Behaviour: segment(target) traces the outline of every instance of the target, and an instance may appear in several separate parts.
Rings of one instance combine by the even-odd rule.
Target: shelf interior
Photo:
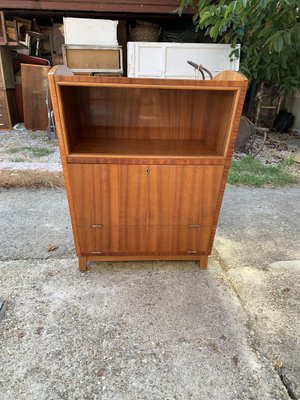
[[[62,86],[59,92],[64,120],[64,132],[67,149],[68,157],[85,157],[94,156],[109,157],[113,156],[144,157],[158,156],[163,157],[221,157],[225,154],[235,94],[234,90],[212,90],[206,89],[200,90],[144,88],[114,87]]]
[[[112,156],[127,157],[172,157],[176,158],[185,157],[221,157],[222,155],[218,153],[212,148],[207,145],[203,140],[171,140],[149,139],[133,139],[85,138],[77,143],[69,157],[93,157],[97,156],[102,157]]]

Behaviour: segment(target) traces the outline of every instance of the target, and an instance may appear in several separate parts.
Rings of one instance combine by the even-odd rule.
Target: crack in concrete
[[[285,375],[282,364],[275,366],[275,369],[280,378],[282,383],[286,389],[289,396],[292,400],[299,400],[299,398],[295,392],[292,386],[293,386],[293,382]]]
[[[0,323],[4,315],[6,308],[6,302],[4,300],[0,298]]]
[[[300,400],[297,396],[292,387],[294,383],[283,373],[283,367],[282,363],[278,364],[273,362],[262,350],[254,340],[255,336],[254,327],[251,316],[247,310],[246,303],[242,298],[238,291],[238,288],[235,282],[230,278],[228,274],[229,268],[225,261],[220,254],[216,248],[213,248],[212,258],[218,262],[223,272],[227,282],[223,281],[227,286],[233,290],[239,302],[247,317],[246,325],[248,332],[248,341],[250,346],[257,356],[259,355],[265,359],[269,363],[271,363],[271,366],[274,372],[279,378],[287,394],[291,400]]]

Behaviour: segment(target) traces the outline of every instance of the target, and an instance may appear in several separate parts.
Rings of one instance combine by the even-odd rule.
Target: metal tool
[[[204,72],[206,72],[209,76],[211,81],[212,79],[213,81],[213,77],[211,73],[207,68],[203,67],[203,65],[194,63],[193,61],[189,61],[188,59],[187,63],[193,67],[198,71],[201,73],[203,81],[204,79],[205,81],[205,76]]]

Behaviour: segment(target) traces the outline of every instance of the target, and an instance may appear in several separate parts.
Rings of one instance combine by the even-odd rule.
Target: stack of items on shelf
[[[122,46],[118,46],[117,33],[118,21],[94,19],[70,18],[64,18],[62,23],[54,23],[50,18],[47,26],[40,26],[36,20],[13,17],[7,17],[2,11],[0,13],[0,129],[11,129],[17,122],[24,122],[25,128],[36,130],[49,130],[53,123],[51,116],[51,101],[47,97],[48,93],[47,84],[47,75],[51,67],[65,63],[75,74],[114,75],[123,76]]]
[[[51,65],[62,64],[62,45],[64,41],[62,30],[62,24],[55,23],[48,26],[39,26],[35,19],[29,20],[22,18],[13,17],[7,18],[3,12],[0,12],[0,125],[0,129],[11,129],[17,122],[24,122],[25,128],[30,129],[45,130],[48,125],[48,111],[46,107],[46,77]]]
[[[90,74],[123,76],[122,47],[118,45],[117,32],[118,21],[95,19],[69,18],[64,18],[65,43],[63,46],[63,52],[64,64],[70,68],[76,74]]]
[[[155,23],[138,20],[136,20],[135,27],[130,26],[130,39],[131,41],[142,42],[158,42],[160,36],[161,30],[160,25]]]

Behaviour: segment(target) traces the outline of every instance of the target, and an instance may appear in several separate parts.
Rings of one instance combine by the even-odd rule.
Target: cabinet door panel
[[[206,226],[200,227],[196,229],[187,227],[178,227],[130,226],[106,226],[95,228],[87,226],[79,226],[79,237],[81,249],[84,254],[104,254],[108,255],[111,253],[136,253],[159,254],[181,254],[192,255],[199,254],[207,250],[210,232],[210,227]]]
[[[70,164],[69,168],[71,185],[77,224],[82,225],[100,224],[105,225],[142,225],[165,226],[211,225],[216,206],[218,192],[224,166],[159,166],[155,165],[147,166],[140,165]]]
[[[150,225],[188,225],[192,224],[209,225],[212,223],[217,201],[217,197],[223,171],[223,166],[181,166],[172,165],[168,166],[149,166],[149,190],[150,196],[148,220]]]
[[[144,172],[145,168],[140,166],[129,165],[81,164],[69,164],[70,180],[77,224],[88,225],[94,224],[113,225],[142,225],[146,224],[146,204],[148,201],[147,176]]]

